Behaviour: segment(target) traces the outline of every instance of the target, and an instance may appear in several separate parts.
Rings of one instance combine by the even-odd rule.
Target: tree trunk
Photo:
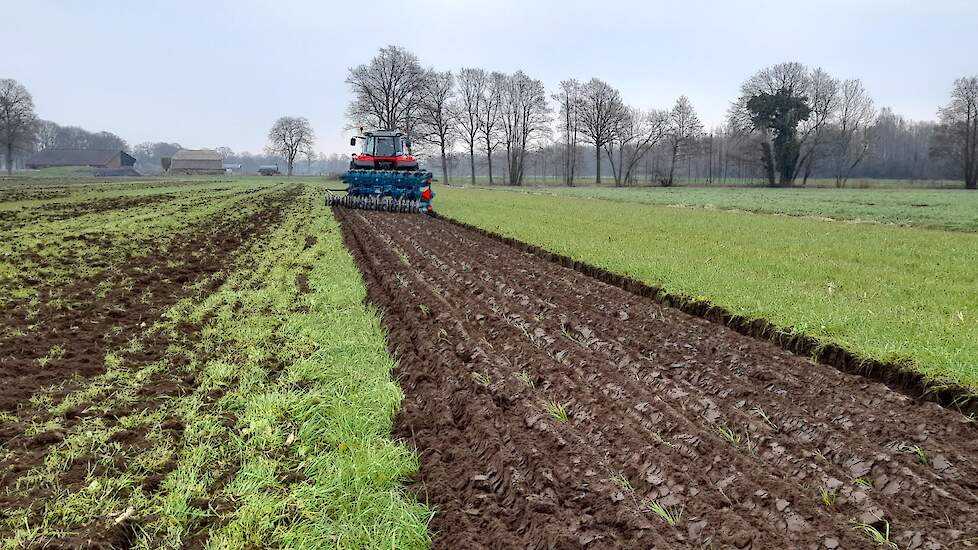
[[[678,144],[673,144],[672,151],[671,160],[669,174],[667,181],[666,186],[672,186],[674,182],[674,178],[675,166],[677,160],[678,154]]]
[[[595,183],[600,185],[601,181],[601,148],[597,145],[595,146],[596,154],[596,176]]]
[[[511,170],[512,180],[513,185],[518,186],[522,186],[524,178],[525,158],[525,150],[517,148],[513,157],[513,166]]]
[[[447,161],[445,148],[444,141],[440,145],[441,159],[442,171],[445,182],[446,185],[450,184],[450,177],[448,173],[447,165]]]
[[[12,141],[8,141],[6,145],[6,169],[8,176],[12,174],[13,162],[12,149],[13,151],[13,145]]]
[[[567,182],[568,187],[574,187],[574,176],[577,175],[577,133],[575,130],[573,144],[571,148],[570,159],[570,178]]]
[[[762,153],[762,160],[767,176],[769,186],[774,187],[776,186],[775,169],[773,162],[773,157],[771,149],[771,145],[769,141],[766,140],[761,143]]]
[[[471,185],[475,185],[476,182],[475,177],[474,149],[474,139],[470,144],[470,159],[471,181]]]
[[[968,138],[966,143],[964,152],[965,160],[964,189],[978,189],[978,112],[976,112],[971,119],[965,121],[965,132]]]
[[[625,154],[625,145],[623,142],[619,148],[618,146],[618,168],[615,168],[613,161],[611,169],[615,174],[615,186],[621,187],[628,185],[628,181],[622,178],[622,172],[625,166],[624,162]]]
[[[577,163],[576,145],[567,149],[567,187],[574,187],[574,167]]]
[[[492,157],[491,149],[487,148],[487,157],[488,173],[489,185],[493,185]]]
[[[516,161],[513,150],[511,145],[507,145],[506,152],[506,170],[507,172],[505,181],[509,185],[515,185],[516,177]]]

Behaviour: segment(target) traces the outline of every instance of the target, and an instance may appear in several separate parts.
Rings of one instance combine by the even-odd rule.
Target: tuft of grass
[[[633,487],[625,476],[622,472],[617,472],[611,477],[611,481],[622,489],[626,491],[633,491]]]
[[[730,443],[734,445],[738,445],[741,443],[742,439],[739,433],[725,426],[720,425],[715,428],[717,433],[725,440]]]
[[[656,500],[650,500],[648,503],[649,510],[671,526],[676,526],[681,523],[685,507],[684,505],[666,506]]]
[[[535,388],[535,384],[529,374],[525,371],[521,371],[513,375],[531,389]]]
[[[555,419],[559,422],[565,423],[569,421],[570,416],[565,405],[553,399],[551,399],[544,403],[546,411]]]
[[[773,420],[760,406],[755,406],[753,409],[765,422],[775,433],[779,433],[782,429],[780,425]]]
[[[890,526],[889,522],[884,520],[884,527],[882,532],[872,524],[858,522],[854,525],[853,529],[857,530],[867,535],[876,545],[894,549],[898,548],[896,544],[890,540]]]
[[[820,498],[823,505],[827,508],[831,508],[835,503],[837,496],[835,492],[823,486],[820,490]]]
[[[925,450],[918,445],[901,444],[898,449],[903,452],[915,455],[917,462],[923,465],[929,465],[929,459]]]
[[[481,385],[488,387],[491,383],[491,379],[488,372],[473,372],[472,376],[475,381]]]
[[[859,486],[866,488],[873,488],[873,484],[871,480],[864,477],[861,477],[853,479],[853,483]]]

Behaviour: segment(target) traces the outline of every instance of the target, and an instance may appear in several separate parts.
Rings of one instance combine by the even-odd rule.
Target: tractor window
[[[403,149],[403,143],[399,136],[370,136],[365,139],[364,154],[374,156],[385,157],[396,156],[405,153]]]
[[[375,150],[374,155],[384,157],[394,156],[396,151],[395,142],[395,138],[391,137],[375,137]]]

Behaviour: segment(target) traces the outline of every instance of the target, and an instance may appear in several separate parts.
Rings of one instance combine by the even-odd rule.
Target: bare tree
[[[369,63],[350,68],[346,81],[352,88],[354,98],[348,110],[348,115],[353,124],[380,129],[398,129],[410,134],[417,116],[417,110],[421,95],[424,72],[416,56],[405,49],[397,46],[389,46],[382,49]]]
[[[562,125],[561,132],[564,138],[564,168],[565,182],[567,186],[573,186],[576,171],[578,135],[580,130],[580,107],[581,85],[576,79],[560,81],[560,92],[552,95],[552,99],[559,103],[559,114]]]
[[[966,189],[978,189],[978,75],[955,80],[949,103],[939,110],[941,123],[939,127],[933,153],[937,156],[948,158],[957,164],[964,178]]]
[[[38,120],[36,126],[36,143],[38,150],[50,149],[57,147],[60,126],[52,121],[42,120]]]
[[[837,111],[839,99],[839,81],[820,68],[816,68],[811,72],[809,80],[808,103],[811,109],[811,113],[807,120],[803,121],[800,125],[802,132],[799,145],[800,149],[800,158],[793,175],[792,180],[798,177],[799,173],[804,170],[803,185],[807,184],[808,179],[812,173],[816,162],[823,153],[824,146],[827,139],[829,122]]]
[[[279,155],[285,158],[287,165],[287,175],[292,176],[296,158],[301,154],[306,154],[312,150],[315,140],[314,132],[308,120],[303,117],[292,117],[286,116],[278,119],[270,130],[268,136],[269,143],[265,149],[268,154]]]
[[[13,157],[15,149],[27,149],[32,145],[35,138],[36,117],[32,96],[23,85],[13,79],[0,79],[0,144],[5,152],[7,173],[11,175],[13,168]]]
[[[527,152],[532,140],[549,132],[549,109],[543,81],[531,78],[520,70],[506,78],[502,98],[501,119],[503,134],[503,140],[506,146],[509,183],[513,185],[523,185]]]
[[[777,64],[761,70],[742,84],[740,96],[731,109],[728,117],[731,128],[740,133],[761,135],[762,158],[770,185],[776,185],[775,174],[780,173],[779,185],[792,185],[803,166],[811,162],[824,135],[824,128],[835,106],[839,82],[820,69],[810,70],[800,63],[790,62]]]
[[[501,143],[503,101],[507,86],[508,78],[505,74],[498,72],[489,73],[485,94],[485,98],[481,105],[480,116],[480,139],[487,157],[489,185],[493,184],[493,172],[492,153]]]
[[[873,101],[866,92],[860,80],[851,79],[841,82],[838,105],[830,130],[832,134],[830,150],[834,175],[837,187],[845,187],[851,173],[865,157],[869,149],[868,130],[877,117]]]
[[[418,112],[419,120],[415,130],[420,140],[435,146],[439,148],[441,161],[442,173],[446,183],[450,183],[450,174],[447,159],[447,153],[451,148],[457,135],[456,120],[452,108],[452,103],[455,95],[454,76],[451,71],[439,72],[430,70],[425,73],[423,79],[422,90],[419,95]]]
[[[687,96],[680,96],[669,115],[668,139],[671,156],[668,177],[664,182],[664,186],[672,186],[674,182],[675,166],[680,154],[684,152],[686,147],[699,139],[703,132],[703,126]]]
[[[489,77],[485,70],[476,68],[463,68],[458,72],[457,79],[459,91],[459,98],[455,113],[462,139],[468,147],[471,178],[471,182],[474,186],[476,181],[475,160],[475,149],[484,121],[481,115],[485,108],[484,103],[488,100],[487,91],[489,84]]]
[[[632,183],[635,170],[650,151],[665,138],[669,135],[670,125],[670,112],[658,110],[646,112],[636,108],[628,108],[616,127],[615,137],[603,147],[607,155],[615,178],[616,186],[626,185]],[[615,145],[617,145],[618,158],[615,160]]]
[[[38,149],[60,148],[69,149],[79,149],[130,150],[127,142],[119,136],[111,132],[106,131],[92,132],[76,126],[62,126],[54,122],[39,120],[36,125],[36,142]]]
[[[596,174],[595,182],[601,184],[601,150],[615,138],[620,125],[627,115],[627,111],[618,91],[599,79],[594,78],[582,86],[580,102],[580,113],[581,129],[585,139],[595,147]]]

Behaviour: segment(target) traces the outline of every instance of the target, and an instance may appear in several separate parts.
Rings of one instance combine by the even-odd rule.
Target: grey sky
[[[398,44],[416,53],[424,64],[443,70],[471,66],[510,72],[520,69],[544,81],[552,92],[561,79],[600,77],[619,89],[628,103],[645,108],[670,106],[678,95],[687,94],[707,124],[719,123],[743,80],[765,65],[787,60],[823,67],[838,78],[860,77],[877,103],[914,119],[931,119],[948,94],[954,78],[978,73],[978,3],[970,0],[889,1],[880,0],[826,1],[595,1],[443,0],[343,2],[168,1],[163,2],[3,0],[2,18],[5,52],[0,59],[0,76],[20,80],[33,93],[40,117],[93,130],[112,130],[133,144],[145,141],[175,141],[190,147],[228,146],[237,151],[260,151],[273,120],[284,114],[306,116],[316,128],[320,152],[347,152],[344,112],[350,95],[344,81],[348,67],[368,61],[382,45]]]

